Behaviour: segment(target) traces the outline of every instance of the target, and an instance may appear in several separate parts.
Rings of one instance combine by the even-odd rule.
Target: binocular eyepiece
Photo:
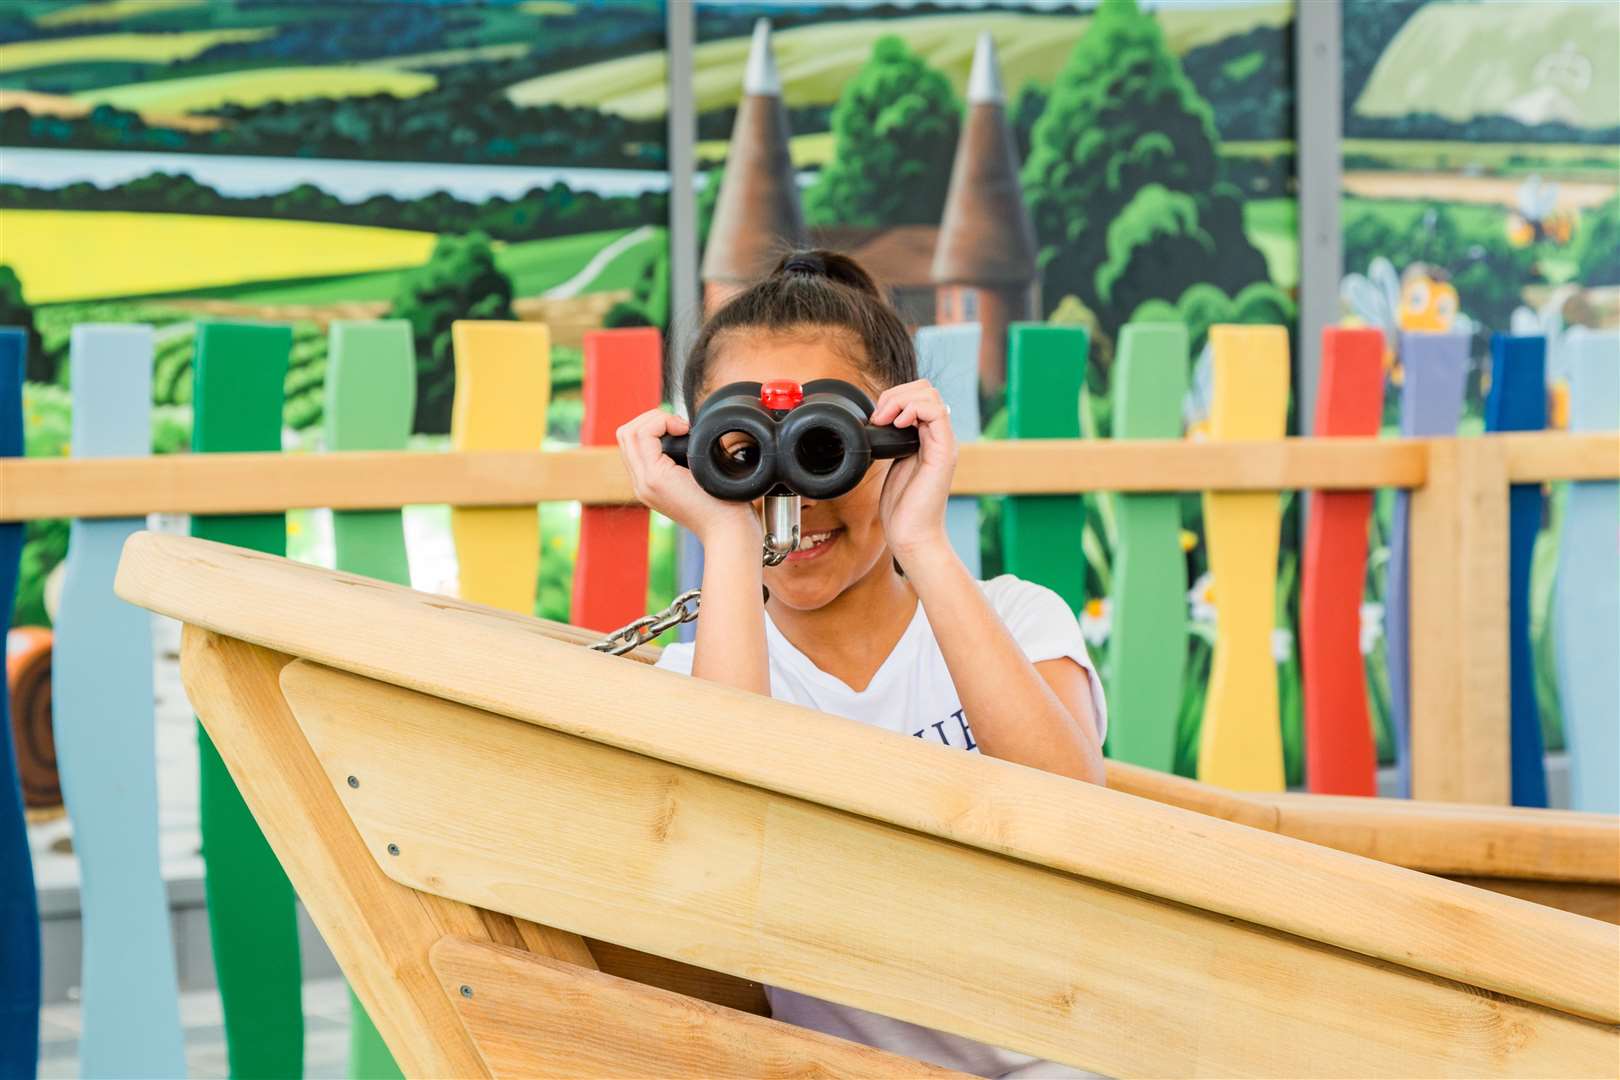
[[[859,483],[874,459],[908,457],[919,449],[917,428],[876,427],[868,422],[875,406],[861,389],[843,380],[819,379],[802,385],[789,381],[731,383],[719,389],[700,407],[687,436],[665,436],[661,442],[665,454],[691,471],[698,484],[711,496],[730,501],[751,501],[769,494],[792,494],[814,499],[831,499],[847,493]]]

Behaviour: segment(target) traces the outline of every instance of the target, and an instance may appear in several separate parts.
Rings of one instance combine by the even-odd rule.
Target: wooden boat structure
[[[1310,796],[1244,795],[1117,765],[1106,789],[938,746],[580,648],[586,632],[206,541],[141,533],[126,544],[116,587],[124,599],[184,622],[183,675],[192,702],[297,891],[405,1073],[426,1076],[921,1076],[942,1070],[768,1019],[760,983],[782,986],[1110,1075],[1615,1076],[1620,1047],[1620,828],[1610,816]]]

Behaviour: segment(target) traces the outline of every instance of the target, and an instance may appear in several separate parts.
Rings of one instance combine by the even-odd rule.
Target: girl
[[[912,457],[874,463],[858,486],[841,498],[802,502],[802,544],[779,567],[761,569],[762,521],[755,506],[715,500],[660,450],[660,436],[688,432],[686,419],[651,410],[620,428],[616,438],[640,500],[698,535],[704,547],[702,612],[693,644],[667,647],[658,666],[793,702],[891,731],[1101,784],[1105,704],[1075,618],[1056,593],[1010,576],[975,582],[948,543],[944,513],[957,453],[947,409],[935,388],[918,377],[915,349],[903,323],[864,270],[847,257],[818,250],[789,256],[768,278],[732,299],[707,322],[693,348],[681,389],[692,416],[708,393],[730,382],[839,378],[863,387],[876,402],[872,424],[918,428],[920,451]],[[963,1038],[775,988],[767,990],[775,1018],[986,1077],[1087,1075]]]

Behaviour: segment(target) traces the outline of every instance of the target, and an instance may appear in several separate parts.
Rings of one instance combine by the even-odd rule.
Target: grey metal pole
[[[699,302],[696,199],[694,190],[696,114],[693,90],[695,26],[695,0],[668,0],[666,7],[667,155],[670,178],[669,198],[670,324],[665,340],[667,387],[677,410],[685,413],[678,389],[686,351],[695,334],[700,313]],[[676,572],[678,592],[700,586],[703,569],[703,550],[695,535],[677,528]],[[687,622],[678,629],[680,640],[691,641],[696,628]]]
[[[1301,434],[1311,434],[1321,361],[1321,334],[1324,327],[1337,323],[1339,311],[1338,288],[1344,272],[1340,213],[1343,86],[1342,71],[1342,0],[1300,0],[1296,10],[1296,150],[1298,190],[1299,283],[1299,350],[1298,423]]]
[[[671,387],[679,385],[679,375],[687,347],[694,336],[699,316],[697,217],[694,181],[695,171],[696,112],[693,88],[695,3],[691,0],[669,0],[666,7],[667,65],[667,130],[669,178],[670,326],[667,341]]]

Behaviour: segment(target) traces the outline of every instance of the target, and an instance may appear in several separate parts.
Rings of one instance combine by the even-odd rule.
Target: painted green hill
[[[1557,120],[1577,127],[1604,128],[1620,124],[1620,3],[1541,0],[1508,0],[1490,3],[1436,2],[1422,8],[1407,22],[1381,57],[1354,109],[1366,117],[1396,117],[1429,112],[1462,123],[1479,116],[1504,115],[1532,125]]]
[[[829,22],[783,30],[772,37],[788,105],[831,104],[868,58],[874,41],[885,34],[898,34],[931,65],[945,72],[960,94],[966,83],[976,37],[985,30],[994,35],[1007,85],[1013,91],[1029,79],[1049,83],[1067,60],[1089,18],[1072,15],[967,12],[891,19]],[[662,52],[650,52],[597,63],[520,82],[508,88],[507,97],[517,105],[559,104],[588,105],[638,118],[661,116],[665,108],[665,58]],[[1166,8],[1158,16],[1171,49],[1179,54],[1258,26],[1281,26],[1291,19],[1292,4],[1278,2],[1226,7]],[[699,112],[737,103],[749,39],[738,37],[703,43],[695,50],[695,90]]]

